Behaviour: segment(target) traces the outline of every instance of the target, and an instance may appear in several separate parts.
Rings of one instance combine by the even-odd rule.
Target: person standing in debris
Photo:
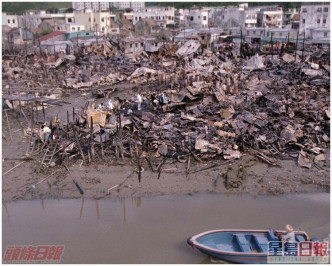
[[[137,108],[139,112],[141,110],[142,98],[140,94],[137,94]]]
[[[43,126],[42,124],[41,130],[42,128],[42,141],[44,142],[48,141],[49,138],[51,134],[51,129],[47,126],[46,122]]]
[[[161,106],[165,106],[167,103],[167,99],[165,95],[164,94],[163,92],[160,96],[159,101],[159,102]]]
[[[154,112],[156,110],[158,105],[158,101],[156,95],[153,93],[151,96],[151,101]]]
[[[101,103],[100,103],[97,108],[98,111],[101,111],[103,109],[103,105],[105,104]]]
[[[279,57],[282,57],[284,53],[285,49],[285,45],[286,47],[285,43],[282,43],[279,55]]]
[[[111,112],[113,111],[113,103],[111,98],[109,98],[108,101],[108,111]]]

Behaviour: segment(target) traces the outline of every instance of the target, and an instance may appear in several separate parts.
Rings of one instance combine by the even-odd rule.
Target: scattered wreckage
[[[324,150],[330,146],[330,77],[329,54],[322,52],[314,52],[303,62],[298,58],[286,53],[282,56],[262,55],[257,54],[246,60],[231,52],[227,54],[209,52],[201,47],[198,42],[191,40],[179,47],[174,45],[162,48],[159,54],[153,53],[149,55],[145,53],[126,60],[119,45],[108,43],[85,48],[73,56],[65,56],[50,64],[44,64],[41,58],[27,58],[29,67],[23,66],[18,59],[6,59],[3,64],[5,85],[8,80],[15,80],[31,74],[30,67],[44,70],[40,76],[46,73],[55,78],[54,68],[64,75],[58,75],[63,90],[87,88],[93,90],[98,87],[102,98],[107,95],[118,102],[117,107],[110,112],[96,109],[91,101],[83,107],[73,111],[73,120],[61,121],[56,118],[52,124],[53,140],[46,146],[37,138],[41,123],[34,125],[30,135],[32,147],[39,143],[38,150],[30,149],[30,154],[41,154],[41,146],[45,150],[42,160],[42,165],[60,164],[67,159],[81,159],[87,163],[99,156],[109,156],[117,158],[131,157],[137,162],[139,174],[143,157],[148,161],[152,171],[155,171],[152,158],[163,158],[157,169],[161,169],[162,162],[171,158],[181,162],[190,161],[190,156],[199,162],[205,162],[214,159],[230,160],[239,158],[245,153],[253,154],[262,161],[274,166],[278,165],[278,159],[295,159],[300,167],[320,169],[319,162],[325,161]],[[109,88],[122,83],[133,83],[143,97],[142,111],[137,110],[134,96],[124,100],[111,94],[115,91]],[[165,106],[154,106],[153,102],[163,92],[168,100]],[[42,82],[36,73],[30,76],[32,82]],[[174,51],[169,54],[167,49]]]

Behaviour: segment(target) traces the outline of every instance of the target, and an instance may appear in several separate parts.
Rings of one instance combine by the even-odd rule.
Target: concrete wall
[[[301,33],[305,32],[306,36],[310,36],[310,29],[315,28],[330,28],[330,5],[328,4],[326,5],[302,5],[301,9],[300,18],[300,33]]]
[[[226,29],[234,27],[244,27],[245,15],[244,11],[236,7],[228,7],[223,9],[215,11],[213,15],[212,16],[212,24],[217,27],[220,27]]]
[[[196,29],[201,29],[208,28],[208,11],[196,10],[191,10],[188,15],[188,19],[187,19],[189,27]]]
[[[141,11],[135,12],[134,11],[133,18],[133,25],[134,25],[140,20],[145,18],[149,18],[155,20],[160,25],[164,27],[166,27],[167,24],[174,23],[175,9],[172,7],[164,7],[162,8],[147,8]]]
[[[326,29],[322,30],[324,29],[320,29],[312,30],[311,33],[311,37],[313,40],[324,39],[330,38],[330,29],[326,28]]]

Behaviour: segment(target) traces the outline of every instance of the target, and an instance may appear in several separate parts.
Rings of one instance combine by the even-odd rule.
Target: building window
[[[328,12],[328,7],[324,7],[324,12]]]
[[[75,31],[77,29],[74,27],[72,27],[72,30]]]
[[[272,31],[271,36],[274,37],[274,33]]]
[[[155,47],[157,47],[157,43],[155,43]]]
[[[58,30],[60,30],[60,27],[58,27]]]
[[[305,19],[302,19],[302,23],[305,23]]]
[[[91,22],[91,18],[89,16],[89,22]]]
[[[141,47],[143,47],[143,43],[141,43]]]
[[[86,36],[90,35],[88,34],[90,33],[85,33]]]
[[[72,22],[72,18],[68,18],[68,22],[71,23]]]
[[[303,8],[302,11],[302,13],[307,13],[307,9],[305,8]]]
[[[320,24],[320,19],[317,19],[317,23]]]
[[[328,32],[324,32],[324,37],[327,37]]]
[[[12,22],[15,23],[15,19],[13,19]]]
[[[249,35],[249,31],[247,31],[247,35]]]
[[[207,17],[205,16],[203,16],[203,20],[207,20]]]
[[[135,47],[138,47],[138,45],[139,44],[135,43]]]
[[[8,19],[8,24],[10,24],[10,19]]]
[[[105,27],[102,27],[102,32],[105,32]]]
[[[192,17],[191,15],[190,20],[193,21],[194,19],[193,15]]]
[[[317,12],[322,12],[322,8],[317,8]]]
[[[132,48],[132,44],[130,44],[130,48]]]
[[[256,31],[253,31],[253,34],[256,34]]]
[[[280,37],[282,37],[282,33],[280,31],[279,36]]]
[[[103,19],[102,17],[101,22],[104,22],[104,18]]]
[[[80,27],[78,27],[77,30],[80,31]]]

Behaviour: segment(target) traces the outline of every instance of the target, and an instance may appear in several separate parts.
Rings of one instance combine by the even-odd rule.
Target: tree
[[[68,7],[65,11],[65,13],[73,13],[74,11],[74,10],[71,6],[69,9]]]

